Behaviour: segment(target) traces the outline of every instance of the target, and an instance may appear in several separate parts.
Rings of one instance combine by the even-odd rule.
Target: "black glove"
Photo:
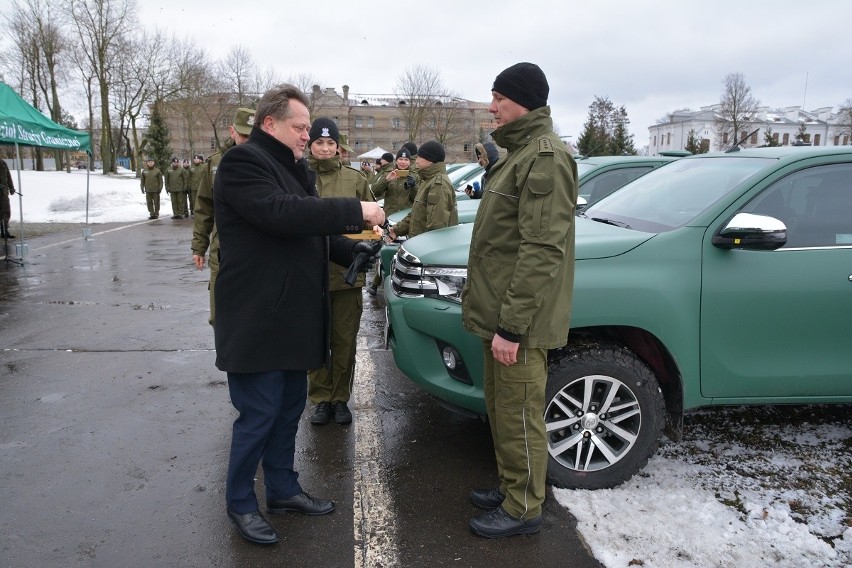
[[[374,266],[375,258],[382,246],[382,241],[380,240],[373,243],[361,242],[356,243],[353,249],[353,261],[347,270],[344,276],[344,281],[348,286],[353,286],[357,277],[358,273],[366,273]]]
[[[409,190],[413,188],[415,185],[415,178],[410,175],[406,177],[404,184],[404,188]]]

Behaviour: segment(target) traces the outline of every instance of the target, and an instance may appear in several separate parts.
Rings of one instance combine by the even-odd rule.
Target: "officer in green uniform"
[[[425,232],[458,224],[458,218],[455,191],[446,173],[444,147],[438,141],[429,141],[420,146],[415,161],[421,179],[416,187],[416,195],[411,210],[406,217],[389,230],[389,234],[393,238],[404,235],[413,237]]]
[[[149,219],[155,219],[159,217],[160,201],[160,196],[163,186],[163,176],[160,170],[155,166],[155,162],[153,158],[149,158],[146,162],[146,167],[142,171],[140,175],[140,182],[142,191],[146,198],[146,203],[149,214]]]
[[[184,209],[185,205],[184,193],[187,181],[185,171],[181,166],[179,159],[173,157],[171,161],[171,166],[164,175],[166,189],[169,194],[172,206],[173,214],[172,219],[178,219],[183,218],[185,213]]]
[[[371,188],[375,199],[384,199],[383,208],[387,216],[404,209],[410,208],[414,202],[416,184],[418,179],[416,175],[412,174],[412,157],[408,148],[402,147],[397,154],[395,166],[388,169],[387,173],[373,184]],[[404,175],[399,175],[400,171],[408,172]]]
[[[226,142],[223,150],[210,156],[204,165],[200,175],[194,209],[193,234],[191,245],[193,256],[193,262],[198,270],[202,270],[205,263],[205,256],[209,247],[209,257],[210,277],[208,285],[210,309],[209,322],[213,326],[215,315],[214,290],[219,267],[218,253],[219,249],[218,235],[214,221],[213,196],[212,189],[217,167],[222,156],[227,149],[234,145],[247,142],[254,123],[255,110],[238,107],[233,123],[229,128],[230,137]]]
[[[354,374],[357,336],[363,307],[362,287],[365,281],[364,275],[359,273],[353,287],[344,283],[346,269],[330,262],[328,268],[331,311],[331,366],[309,371],[308,398],[316,406],[310,420],[313,425],[326,425],[333,417],[337,424],[349,424],[352,420],[352,414],[348,407]],[[362,201],[373,201],[365,174],[343,163],[339,155],[340,136],[338,128],[333,120],[325,117],[313,120],[309,135],[309,165],[317,175],[317,192],[321,198],[346,197],[356,197]]]
[[[205,165],[203,156],[200,154],[196,154],[193,159],[193,165],[190,171],[189,185],[190,189],[189,206],[190,215],[194,217],[194,211],[198,190],[199,184],[206,166]]]
[[[473,228],[468,263],[468,276],[462,294],[462,319],[465,329],[483,338],[484,359],[483,389],[496,457],[499,487],[475,490],[469,495],[473,504],[488,511],[471,519],[469,528],[479,536],[494,538],[539,532],[548,458],[544,413],[548,350],[563,346],[567,343],[574,274],[574,216],[578,190],[576,164],[554,129],[547,100],[549,89],[546,77],[537,65],[521,62],[499,73],[492,87],[493,98],[489,109],[499,127],[491,134],[495,142],[509,152],[492,167]]]
[[[187,159],[182,160],[182,168],[184,175],[184,190],[181,199],[181,208],[183,212],[183,217],[187,219],[195,206],[190,201],[190,193],[192,185],[192,171],[190,163]]]
[[[416,185],[419,178],[410,149],[406,146],[402,146],[398,152],[395,162],[391,162],[386,173],[370,186],[375,199],[384,199],[383,207],[386,216],[401,210],[412,207],[416,193]],[[381,267],[380,263],[376,263],[375,273],[366,289],[371,296],[375,296],[382,281]],[[392,157],[391,153],[387,153],[382,157]],[[399,172],[408,172],[401,176]]]
[[[385,152],[377,161],[377,166],[372,175],[368,178],[371,188],[388,174],[395,167],[394,162],[394,156],[389,152]],[[385,211],[386,215],[388,214],[386,209]]]

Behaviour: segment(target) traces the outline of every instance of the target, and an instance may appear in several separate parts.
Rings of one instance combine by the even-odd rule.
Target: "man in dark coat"
[[[333,512],[335,503],[312,497],[303,491],[294,468],[295,441],[299,418],[306,404],[307,371],[327,364],[329,348],[328,260],[347,267],[358,253],[368,254],[372,247],[340,235],[361,232],[364,221],[374,226],[383,223],[385,217],[379,205],[352,198],[318,198],[314,178],[303,158],[311,124],[306,96],[293,85],[280,85],[264,94],[258,105],[249,141],[228,151],[220,162],[213,187],[215,223],[218,229],[220,270],[215,291],[216,318],[214,324],[217,368],[227,372],[231,401],[240,414],[234,423],[226,489],[227,513],[245,539],[262,544],[276,543],[279,537],[259,511],[253,483],[258,464],[262,461],[267,513],[294,511],[312,516]]]

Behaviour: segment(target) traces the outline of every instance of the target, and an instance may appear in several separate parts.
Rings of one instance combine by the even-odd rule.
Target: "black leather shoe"
[[[333,404],[334,418],[335,422],[342,425],[346,424],[350,424],[352,421],[352,414],[345,402],[339,401]]]
[[[241,536],[247,540],[259,544],[273,544],[279,541],[279,536],[273,528],[258,511],[245,514],[238,514],[232,511],[228,510],[227,515],[236,526]]]
[[[274,514],[278,514],[288,512],[298,512],[303,514],[312,516],[323,515],[333,512],[335,508],[334,502],[315,498],[304,492],[288,498],[280,500],[267,500],[267,512]]]
[[[487,538],[501,538],[515,535],[528,534],[534,534],[539,532],[541,527],[541,515],[525,521],[520,519],[516,519],[509,515],[501,506],[493,510],[483,513],[471,519],[469,525],[472,532],[479,536]]]
[[[330,421],[332,412],[332,407],[330,402],[325,401],[318,403],[310,419],[310,422],[315,425],[325,425]]]
[[[470,492],[470,501],[477,507],[481,509],[489,510],[499,508],[505,499],[505,495],[497,488],[491,489],[477,489]]]

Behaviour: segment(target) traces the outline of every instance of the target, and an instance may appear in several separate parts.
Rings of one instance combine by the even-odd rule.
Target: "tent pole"
[[[22,184],[21,179],[21,172],[22,164],[19,144],[15,142],[17,165],[17,189],[19,204],[20,234],[20,260],[14,262],[23,266],[25,256],[27,249],[25,241],[22,199],[21,188]]]
[[[91,156],[87,151],[86,177],[86,207],[85,226],[83,230],[83,234],[84,240],[90,240],[91,236],[91,229],[89,226],[89,207],[90,185],[90,178]]]

